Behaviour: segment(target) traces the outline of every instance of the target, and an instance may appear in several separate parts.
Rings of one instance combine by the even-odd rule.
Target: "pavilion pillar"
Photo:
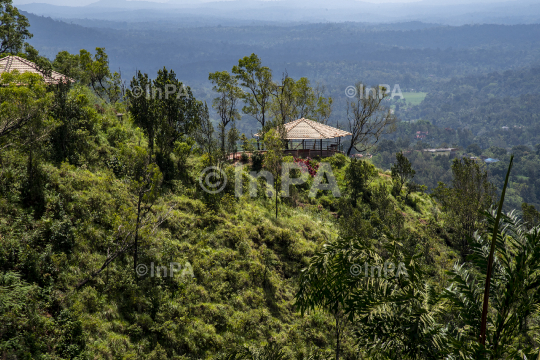
[[[320,139],[320,152],[321,158],[323,154],[322,151],[322,139]]]

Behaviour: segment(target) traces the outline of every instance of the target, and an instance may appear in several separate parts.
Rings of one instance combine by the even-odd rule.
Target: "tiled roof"
[[[326,125],[308,119],[302,118],[283,125],[287,133],[286,138],[290,140],[311,139],[328,139],[347,136],[352,134],[348,132]]]
[[[20,73],[29,72],[37,74],[43,76],[45,82],[51,84],[55,84],[64,79],[66,79],[73,82],[73,79],[71,79],[66,76],[54,71],[51,72],[50,76],[46,76],[41,72],[36,64],[26,59],[16,56],[8,56],[0,59],[0,74],[4,72],[10,72],[17,69]]]

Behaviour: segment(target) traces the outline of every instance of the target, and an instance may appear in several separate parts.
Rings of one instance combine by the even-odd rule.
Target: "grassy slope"
[[[14,150],[2,154],[3,173],[0,178],[0,189],[13,188],[9,195],[4,191],[0,200],[0,263],[2,271],[12,270],[21,274],[23,279],[38,286],[42,294],[35,297],[37,320],[34,358],[39,358],[38,353],[54,352],[61,358],[73,358],[75,353],[93,359],[114,359],[209,358],[242,344],[260,345],[272,340],[285,344],[287,354],[300,357],[314,347],[331,352],[334,344],[332,320],[327,314],[316,312],[302,317],[293,307],[297,275],[321,244],[337,238],[338,233],[332,213],[317,202],[303,207],[280,206],[280,217],[275,219],[273,199],[224,197],[217,209],[202,202],[193,183],[177,184],[163,193],[154,206],[150,216],[152,222],[168,212],[167,218],[158,229],[147,227],[141,231],[140,263],[160,265],[190,262],[195,277],[134,277],[132,254],[118,257],[108,268],[78,291],[75,286],[104,263],[108,251],[114,252],[122,227],[129,227],[135,216],[135,198],[129,193],[127,183],[105,165],[112,153],[121,158],[140,145],[142,134],[127,121],[120,124],[111,111],[104,115],[96,115],[97,136],[90,139],[93,161],[78,166],[48,163],[41,165],[47,182],[44,188],[45,212],[36,218],[21,200],[25,181],[24,172],[25,155]],[[394,205],[401,208],[412,237],[425,240],[416,244],[417,250],[429,253],[433,262],[432,273],[434,281],[444,287],[443,269],[448,267],[455,256],[432,229],[436,230],[438,207],[427,195],[412,194],[417,201],[416,211],[392,198]],[[72,329],[61,322],[66,311],[74,324],[81,327],[82,334],[77,340]],[[202,167],[199,157],[193,155],[189,161],[192,180]],[[354,358],[352,338],[345,338],[345,355]],[[372,184],[383,182],[390,188],[390,178],[380,175]],[[342,188],[343,169],[336,169],[336,174]],[[79,350],[68,350],[69,345],[78,344]]]

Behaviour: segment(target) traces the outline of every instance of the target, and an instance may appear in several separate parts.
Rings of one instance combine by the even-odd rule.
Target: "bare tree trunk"
[[[351,145],[349,147],[347,152],[347,156],[350,156],[350,154],[353,148],[353,144],[351,140]]]
[[[277,184],[277,180],[275,180],[274,183],[274,189],[276,193],[275,195],[276,197],[276,220],[278,217],[278,197]]]
[[[129,249],[129,245],[128,247],[122,249],[118,251],[112,256],[107,258],[107,259],[101,267],[101,268],[92,273],[88,278],[80,282],[76,287],[76,289],[80,289],[83,286],[89,281],[99,274],[106,268],[107,268],[110,263],[117,257],[122,254]]]
[[[137,207],[137,218],[135,231],[134,244],[134,270],[136,274],[137,263],[138,261],[138,233],[140,221],[141,207],[142,198],[143,194],[139,194],[139,197]]]
[[[226,124],[225,124],[221,126],[221,149],[224,154],[225,152],[225,139],[226,135],[225,130],[226,130],[225,128]]]

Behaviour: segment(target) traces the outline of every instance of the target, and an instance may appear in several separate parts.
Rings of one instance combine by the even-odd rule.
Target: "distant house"
[[[422,151],[434,154],[443,155],[449,155],[456,152],[459,149],[455,148],[438,148],[434,149],[425,149]]]
[[[367,155],[359,154],[351,154],[350,157],[353,158],[366,158],[370,159],[372,158],[372,154],[365,154]]]
[[[416,134],[415,138],[418,139],[425,139],[428,134],[428,132],[417,131]]]
[[[341,152],[341,138],[352,135],[352,133],[336,128],[305,118],[301,118],[284,124],[285,137],[284,140],[284,153],[298,157],[310,157],[317,156],[326,157],[334,155],[337,152]],[[254,134],[255,137],[259,137],[259,134]]]
[[[509,129],[509,127],[507,126],[503,126],[502,129],[504,131],[508,131]]]
[[[484,160],[486,163],[495,163],[499,161],[498,159],[488,158]]]
[[[0,74],[6,72],[10,72],[17,69],[19,73],[23,73],[28,72],[38,74],[43,77],[45,82],[48,84],[57,84],[60,82],[68,82],[66,81],[74,82],[74,80],[66,76],[55,71],[51,71],[51,74],[46,74],[34,63],[26,59],[16,56],[11,55],[0,59]]]

